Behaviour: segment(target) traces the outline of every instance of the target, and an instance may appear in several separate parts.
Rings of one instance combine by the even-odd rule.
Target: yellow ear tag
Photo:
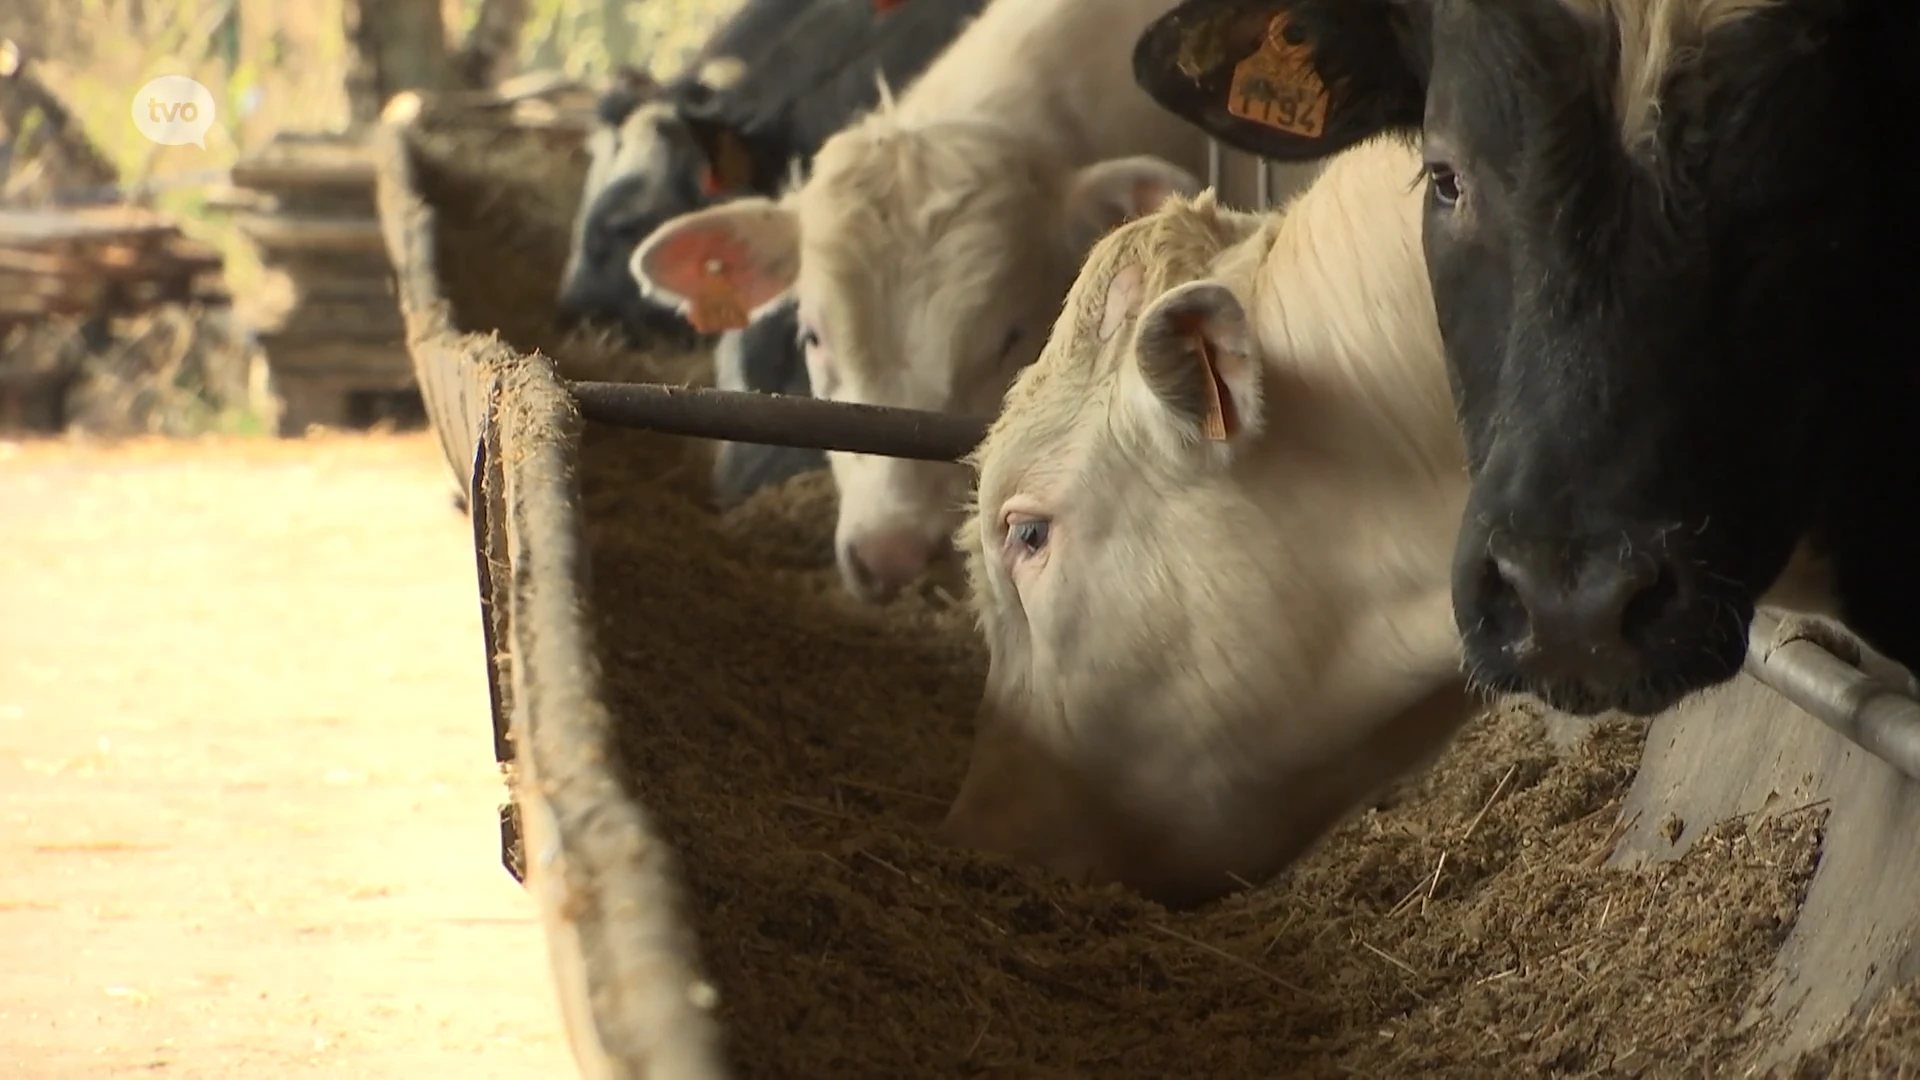
[[[1300,32],[1290,30],[1288,13],[1282,12],[1273,16],[1259,50],[1236,64],[1229,90],[1227,108],[1232,115],[1288,134],[1317,139],[1324,131],[1331,98],[1313,63],[1312,46]]]

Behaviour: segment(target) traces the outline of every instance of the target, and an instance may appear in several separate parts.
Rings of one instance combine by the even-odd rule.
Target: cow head
[[[1431,758],[1472,711],[1463,695],[1448,596],[1449,535],[1467,488],[1416,243],[1419,207],[1406,182],[1415,160],[1401,146],[1376,143],[1372,160],[1329,174],[1297,198],[1298,221],[1220,210],[1208,193],[1119,228],[1090,255],[1040,358],[1020,375],[975,459],[979,469],[977,509],[958,534],[991,659],[969,769],[945,824],[951,838],[1079,874],[1122,881],[1169,904],[1201,900],[1275,873],[1384,783]]]
[[[676,313],[643,297],[627,266],[636,248],[664,221],[721,200],[772,187],[771,171],[738,128],[721,118],[714,100],[740,77],[737,62],[712,61],[700,70],[698,80],[664,89],[642,74],[627,72],[599,102],[596,128],[588,138],[590,161],[557,310],[562,324],[589,322],[620,325],[635,343],[686,347],[696,336]]]
[[[696,326],[717,330],[739,326],[789,296],[795,303],[814,396],[856,403],[991,416],[1014,375],[1037,355],[1045,331],[1086,252],[1108,227],[1153,207],[1170,192],[1195,193],[1200,181],[1159,158],[1129,157],[1072,168],[1053,151],[988,124],[955,122],[919,127],[897,125],[884,110],[826,142],[805,185],[781,202],[750,198],[691,214],[664,227],[636,253],[632,270],[651,295],[678,306]],[[945,558],[971,479],[961,465],[835,452],[828,456],[840,497],[836,550],[848,589],[867,600],[885,600]]]
[[[1424,146],[1424,249],[1474,485],[1457,541],[1453,600],[1471,674],[1494,688],[1532,691],[1563,710],[1655,712],[1740,670],[1752,610],[1818,520],[1833,372],[1877,346],[1866,339],[1867,148],[1876,107],[1851,0],[1188,0],[1143,35],[1135,55],[1136,78],[1156,99],[1231,146],[1281,161],[1323,158],[1378,132],[1398,133]]]

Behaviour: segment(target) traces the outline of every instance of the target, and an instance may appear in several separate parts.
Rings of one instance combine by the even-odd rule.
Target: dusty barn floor
[[[430,435],[82,448],[60,443],[0,444],[0,1077],[43,1080],[85,1077],[556,1077],[572,1073],[530,903],[497,863],[496,800],[468,522],[451,508],[448,472]]]

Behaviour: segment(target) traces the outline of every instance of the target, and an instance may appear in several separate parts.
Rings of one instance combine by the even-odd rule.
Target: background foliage
[[[0,34],[21,43],[34,59],[34,68],[75,114],[85,132],[120,171],[121,179],[141,200],[180,217],[190,231],[219,245],[228,255],[228,278],[243,308],[258,299],[271,306],[274,283],[266,280],[246,243],[208,203],[223,170],[282,131],[332,131],[346,124],[344,0],[0,0]],[[650,69],[663,78],[677,71],[738,0],[534,0],[520,49],[521,70],[555,68],[595,81],[623,62]],[[205,148],[154,146],[132,124],[132,96],[148,79],[167,74],[187,74],[211,88],[221,112]],[[442,0],[443,14],[452,41],[462,40],[478,14],[479,0]]]

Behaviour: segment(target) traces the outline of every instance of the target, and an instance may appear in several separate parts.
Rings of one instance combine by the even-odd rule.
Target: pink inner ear
[[[1202,434],[1211,441],[1224,441],[1237,434],[1241,426],[1236,404],[1231,391],[1220,369],[1222,359],[1208,333],[1206,316],[1198,312],[1187,312],[1175,315],[1175,326],[1188,337],[1205,377],[1202,385],[1207,413],[1202,419]]]
[[[686,319],[702,334],[746,327],[750,313],[782,293],[786,284],[768,275],[752,244],[734,230],[718,223],[680,229],[653,246],[642,259],[641,272],[659,289],[682,297]]]

